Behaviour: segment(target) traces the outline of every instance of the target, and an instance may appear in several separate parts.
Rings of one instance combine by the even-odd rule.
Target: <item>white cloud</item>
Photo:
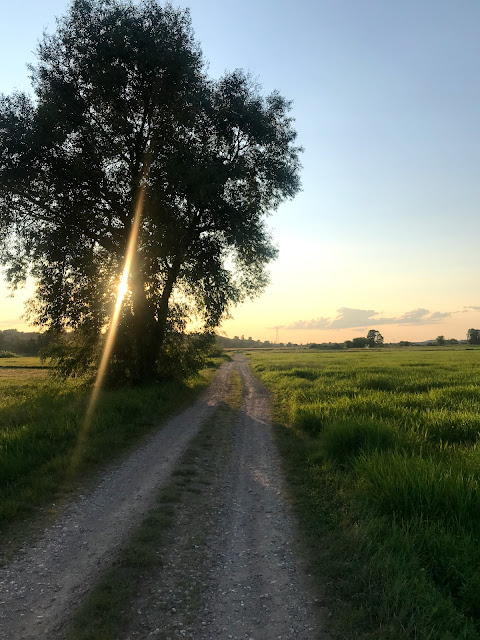
[[[299,320],[285,327],[292,330],[329,329],[340,329],[386,325],[411,325],[415,326],[440,323],[445,319],[452,316],[453,312],[432,312],[426,309],[420,308],[409,311],[398,317],[382,317],[379,312],[372,310],[355,309],[344,307],[337,310],[337,316],[332,319],[321,317],[310,320]]]

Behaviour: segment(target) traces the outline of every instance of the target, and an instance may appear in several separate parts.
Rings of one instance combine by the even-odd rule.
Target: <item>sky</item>
[[[303,153],[302,192],[273,213],[268,222],[281,253],[270,269],[271,284],[259,298],[237,307],[221,329],[225,334],[275,340],[307,343],[337,341],[365,334],[371,328],[380,330],[386,341],[425,340],[441,335],[463,339],[470,327],[480,327],[479,250],[480,215],[480,125],[478,109],[480,102],[480,4],[475,0],[403,0],[399,2],[344,0],[193,0],[172,4],[190,8],[193,26],[213,78],[239,67],[253,73],[267,94],[276,89],[293,103],[292,113]],[[26,64],[35,61],[34,50],[43,30],[54,30],[54,16],[65,14],[68,0],[0,0],[0,94],[30,88]],[[21,306],[29,291],[18,292],[13,300],[0,284],[0,328],[25,328]]]

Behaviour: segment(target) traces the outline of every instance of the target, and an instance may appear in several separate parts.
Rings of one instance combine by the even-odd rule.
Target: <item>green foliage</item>
[[[3,350],[1,351],[0,352],[0,358],[14,358],[18,356],[14,353],[10,351],[7,351]]]
[[[296,505],[309,546],[311,561],[322,591],[328,593],[333,625],[339,636],[351,640],[412,640],[418,638],[433,640],[477,639],[480,633],[480,446],[480,373],[475,350],[409,350],[362,351],[357,353],[305,352],[293,354],[277,352],[250,353],[251,365],[275,394],[277,415],[284,426],[277,430]]]
[[[469,329],[467,333],[467,337],[469,344],[476,345],[480,345],[480,331],[479,329],[475,329],[471,328],[473,329]]]
[[[378,330],[370,329],[367,335],[367,340],[370,347],[377,347],[382,346],[384,342],[384,338]]]
[[[56,33],[44,36],[37,50],[37,64],[32,69],[34,101],[22,93],[0,98],[0,258],[12,285],[20,284],[31,274],[39,284],[29,308],[31,318],[46,329],[74,329],[91,336],[80,350],[58,360],[66,374],[78,358],[79,370],[85,371],[87,355],[92,363],[98,362],[97,342],[112,316],[137,205],[142,211],[137,247],[132,262],[118,330],[118,340],[114,356],[115,380],[124,366],[124,379],[149,380],[157,373],[156,364],[169,356],[170,346],[163,347],[169,333],[184,333],[189,318],[209,333],[228,313],[229,307],[259,293],[268,281],[266,266],[277,253],[265,224],[266,215],[299,190],[299,151],[290,111],[291,104],[276,92],[265,96],[249,76],[237,69],[216,81],[209,79],[199,45],[195,41],[188,12],[155,1],[73,0],[67,15],[58,21]]]
[[[71,333],[60,332],[51,340],[49,344],[40,350],[40,358],[42,363],[49,363],[52,367],[52,372],[56,377],[65,378],[69,377],[84,378],[88,381],[96,375],[91,363],[99,360],[105,341],[105,336],[98,337],[95,332],[87,327],[83,327]],[[112,370],[112,362],[108,371]],[[123,378],[127,377],[124,373]]]
[[[346,344],[347,348],[362,348],[366,347],[369,343],[368,339],[365,337],[356,337],[351,341],[346,341],[345,345]]]
[[[172,334],[168,336],[161,354],[158,370],[161,377],[165,379],[183,379],[194,374],[206,365],[207,358],[211,357],[211,350],[214,343],[214,336],[211,334],[192,334],[187,336],[179,334]]]

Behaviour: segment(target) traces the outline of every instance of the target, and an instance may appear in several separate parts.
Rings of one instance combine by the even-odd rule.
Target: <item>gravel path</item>
[[[223,507],[216,533],[210,541],[210,556],[218,558],[210,573],[207,601],[194,637],[199,640],[211,640],[215,638],[239,640],[312,640],[329,637],[318,630],[323,626],[315,614],[315,601],[306,584],[305,570],[298,558],[294,557],[294,528],[285,499],[277,452],[273,441],[270,420],[270,397],[265,387],[254,378],[244,358],[237,357],[236,366],[242,378],[245,396],[236,426],[231,456],[225,473]]]
[[[231,421],[233,428],[223,429],[219,412],[205,432],[214,447],[207,455],[208,464],[199,457],[200,472],[206,474],[208,491],[192,493],[193,499],[179,506],[178,531],[172,530],[171,551],[165,550],[166,565],[144,585],[144,594],[132,603],[138,615],[124,638],[143,638],[157,636],[170,640],[179,637],[201,640],[327,640],[314,598],[308,587],[305,567],[295,554],[295,530],[284,495],[284,487],[270,423],[270,397],[265,387],[254,378],[243,356],[237,355],[220,369],[204,396],[191,407],[175,418],[122,464],[107,475],[96,489],[73,503],[56,524],[13,562],[0,571],[0,640],[38,640],[62,637],[63,626],[88,588],[113,557],[127,535],[153,505],[160,488],[167,484],[192,439],[230,393],[229,379],[233,371],[240,373],[244,388],[243,404]]]
[[[206,393],[193,405],[172,420],[118,467],[106,475],[97,488],[70,505],[62,517],[28,548],[23,550],[13,562],[0,570],[0,640],[36,640],[52,637],[70,614],[99,572],[109,561],[126,536],[153,504],[159,489],[168,481],[177,462],[191,439],[199,430],[201,426],[213,413],[228,389],[228,380],[234,363],[225,363],[218,372]]]

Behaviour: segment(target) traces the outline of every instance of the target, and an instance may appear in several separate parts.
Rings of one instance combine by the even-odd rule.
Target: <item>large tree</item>
[[[89,337],[82,352],[87,363],[111,319],[137,209],[141,206],[141,220],[120,319],[115,357],[128,366],[130,379],[139,381],[151,377],[158,369],[158,358],[171,336],[183,331],[192,319],[201,330],[211,330],[226,316],[231,305],[258,294],[267,282],[266,265],[277,254],[265,225],[266,215],[299,190],[299,154],[288,102],[277,92],[265,96],[249,76],[237,70],[215,81],[207,76],[201,51],[194,38],[188,12],[161,5],[155,0],[144,0],[139,4],[117,0],[74,0],[67,15],[58,21],[55,34],[45,36],[37,48],[38,63],[31,69],[34,97],[20,94],[0,98],[0,258],[11,285],[21,285],[30,274],[36,282],[36,294],[29,307],[32,320],[48,330],[70,330]]]

